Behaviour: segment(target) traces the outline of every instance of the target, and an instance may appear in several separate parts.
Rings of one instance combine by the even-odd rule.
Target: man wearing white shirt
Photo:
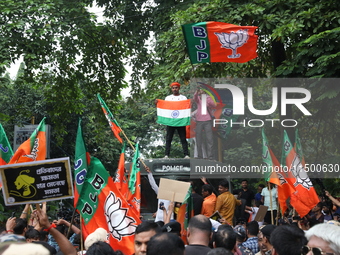
[[[160,208],[160,204],[163,203],[163,207],[167,210],[169,206],[171,201],[163,199],[158,199],[158,203],[157,210],[155,218],[155,222],[162,221],[164,221],[164,213],[162,209]],[[154,177],[153,177],[152,173],[149,168],[145,168],[148,173],[148,179],[151,187],[155,192],[157,196],[158,194],[158,190],[159,188],[155,181]],[[173,219],[173,214],[172,212],[168,212],[171,213],[170,219]]]
[[[166,143],[165,153],[165,157],[163,158],[169,158],[172,139],[176,129],[179,135],[183,150],[184,156],[185,158],[189,158],[188,144],[186,138],[186,127],[184,126],[177,127],[171,126],[167,126]],[[180,87],[181,86],[178,82],[174,82],[170,84],[170,86],[172,91],[172,95],[167,96],[164,101],[178,101],[187,100],[187,97],[184,96],[179,93]],[[157,105],[157,100],[155,101],[156,105]]]
[[[277,194],[277,190],[274,186],[273,184],[268,182],[267,185],[267,187],[262,190],[261,194],[262,198],[262,202],[264,203],[264,206],[268,206],[268,210],[263,221],[269,224],[273,224],[275,225],[277,214],[277,199],[278,195]],[[271,222],[271,211],[273,212],[273,216],[274,222]]]

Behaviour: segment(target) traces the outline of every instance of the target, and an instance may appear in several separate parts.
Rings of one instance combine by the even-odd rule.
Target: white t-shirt
[[[170,201],[169,200],[159,199],[158,201],[158,205],[156,215],[155,222],[160,221],[164,221],[163,210],[162,211],[159,207],[161,202],[163,202],[166,209],[168,209],[169,205],[170,205]],[[151,172],[149,173],[148,174],[148,178],[151,188],[155,191],[156,195],[158,195],[158,191],[159,187],[157,185],[153,176]],[[171,218],[169,219],[173,219],[173,213],[171,213]]]
[[[252,208],[251,211],[249,211],[247,210],[250,215],[251,221],[254,221],[257,214],[259,210],[259,208],[257,207],[250,207]],[[263,221],[259,222],[258,221],[259,226],[262,226],[263,225]]]
[[[172,95],[167,96],[165,99],[165,101],[178,101],[187,100],[187,96],[186,98],[185,96],[180,94],[181,95],[176,96],[172,94]]]
[[[270,194],[268,189],[267,187],[262,189],[261,195],[264,197],[264,206],[268,206],[268,211],[273,210],[277,210],[277,199],[278,195],[277,194],[277,190],[276,188],[272,188],[271,190],[272,200],[272,207],[271,209],[270,202]]]

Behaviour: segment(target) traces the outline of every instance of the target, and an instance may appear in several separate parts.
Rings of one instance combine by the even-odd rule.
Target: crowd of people
[[[158,209],[164,212],[152,221],[148,220],[143,221],[137,226],[134,236],[134,255],[150,254],[175,255],[227,254],[240,255],[267,255],[334,254],[340,254],[340,224],[338,220],[340,204],[339,200],[326,191],[325,195],[332,203],[331,208],[327,203],[321,202],[315,206],[308,215],[302,218],[293,210],[285,212],[281,217],[278,212],[274,222],[272,217],[265,217],[262,222],[255,221],[253,215],[260,204],[266,204],[267,194],[264,185],[259,185],[255,194],[249,186],[247,180],[243,180],[240,188],[231,193],[227,181],[221,180],[218,187],[219,194],[215,194],[212,186],[208,184],[206,179],[202,178],[201,200],[196,198],[194,207],[199,208],[190,219],[184,237],[183,226],[171,216],[177,210],[174,202],[163,201],[163,207]],[[0,254],[8,255],[13,254],[45,254],[72,255],[76,254],[103,255],[124,254],[118,249],[113,248],[107,243],[108,232],[101,227],[89,234],[82,244],[79,223],[73,220],[73,224],[64,219],[49,220],[46,211],[46,202],[41,206],[31,212],[29,220],[27,216],[32,209],[30,205],[26,205],[19,218],[9,217],[0,237]],[[219,211],[220,219],[214,220],[210,216]],[[278,209],[272,206],[269,210],[269,214]],[[200,196],[199,192],[194,192],[193,196]],[[158,187],[154,182],[155,193]],[[239,212],[242,207],[244,213]],[[151,173],[148,179],[152,179]],[[271,190],[276,188],[271,186]]]

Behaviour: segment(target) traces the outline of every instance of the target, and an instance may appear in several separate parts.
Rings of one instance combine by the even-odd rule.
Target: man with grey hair
[[[308,240],[307,246],[304,247],[304,254],[315,254],[312,252],[317,250],[323,254],[331,254],[340,255],[340,226],[325,223],[321,223],[314,226],[306,232],[306,236]]]

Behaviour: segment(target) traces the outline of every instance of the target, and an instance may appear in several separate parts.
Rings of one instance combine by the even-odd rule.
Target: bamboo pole
[[[271,224],[275,225],[274,224],[274,223],[273,208],[272,210],[273,206],[272,195],[271,184],[272,183],[268,182],[269,194],[270,198],[270,202],[271,216]]]

